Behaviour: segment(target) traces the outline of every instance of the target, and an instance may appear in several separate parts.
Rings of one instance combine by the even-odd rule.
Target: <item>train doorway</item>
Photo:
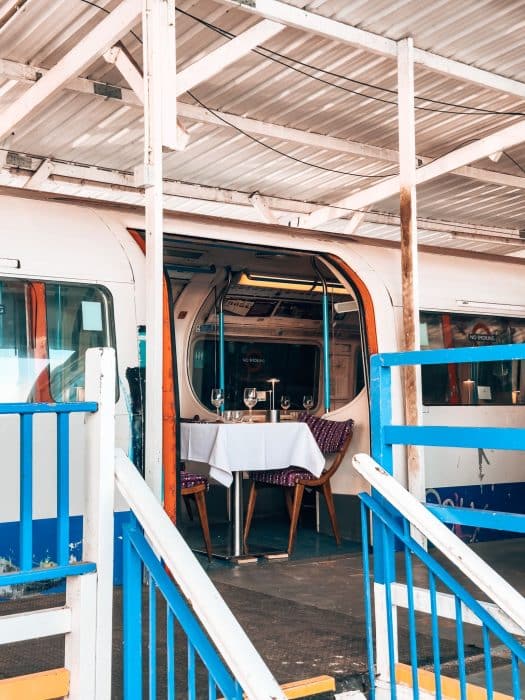
[[[232,528],[239,527],[235,513],[234,485],[228,488],[208,465],[188,457],[188,434],[207,430],[194,425],[228,425],[230,437],[249,421],[260,427],[272,419],[289,426],[304,419],[305,413],[339,422],[354,420],[359,445],[369,440],[367,374],[369,347],[362,291],[349,277],[340,261],[326,256],[275,248],[197,240],[167,235],[164,244],[177,402],[177,448],[178,494],[177,523],[193,548],[202,549],[202,534],[193,492],[185,498],[187,478],[180,470],[207,479],[206,503],[213,553],[229,550]],[[336,546],[326,505],[316,489],[305,488],[298,526],[295,557],[322,556],[355,549],[360,536],[354,478],[350,463],[353,450],[349,450],[330,480],[337,521],[342,537],[342,548]],[[266,488],[259,491],[250,534],[264,550],[286,551],[289,522],[286,489]],[[244,515],[251,486],[249,456],[239,480],[243,496],[237,506]],[[245,395],[248,388],[255,389],[254,403],[250,406]],[[215,394],[219,388],[223,392],[218,403]]]

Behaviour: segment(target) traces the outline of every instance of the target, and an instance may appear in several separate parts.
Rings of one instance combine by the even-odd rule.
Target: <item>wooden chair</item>
[[[208,486],[208,481],[206,477],[198,474],[180,471],[181,485],[181,496],[183,497],[190,519],[193,520],[193,515],[191,509],[191,500],[193,499],[196,503],[207,554],[210,560],[212,555],[212,550],[205,496]]]
[[[317,478],[306,470],[296,467],[292,467],[282,470],[263,471],[250,473],[251,483],[244,530],[244,544],[247,552],[247,541],[253,516],[257,494],[257,489],[261,487],[276,487],[284,489],[286,504],[290,520],[290,525],[287,554],[292,553],[295,542],[297,527],[305,487],[321,491],[325,499],[332,528],[337,545],[341,542],[330,483],[330,480],[341,464],[352,439],[353,431],[353,420],[337,422],[304,414],[299,417],[308,424],[323,454],[327,455],[334,454],[334,459],[328,468]]]

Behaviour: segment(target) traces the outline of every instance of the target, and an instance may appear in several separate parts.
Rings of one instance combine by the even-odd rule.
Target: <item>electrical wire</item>
[[[315,208],[320,207],[332,207],[352,214],[359,213],[369,213],[390,216],[392,212],[384,212],[378,211],[372,212],[366,208],[361,209],[342,206],[335,203],[317,200],[301,200],[301,204],[308,205]],[[75,162],[56,158],[55,161],[62,164],[71,165],[87,168],[96,168],[100,166],[91,163],[87,163]],[[480,225],[467,222],[463,222],[457,226],[463,230],[468,228],[474,233],[489,233],[489,231],[480,231]],[[424,229],[426,223],[443,224],[443,222],[439,220],[416,218],[422,229]],[[22,155],[36,160],[43,161],[47,157],[37,154],[24,152]],[[308,212],[302,213],[289,213],[288,217],[291,221],[296,217],[298,221],[301,217],[308,216]],[[123,175],[130,175],[129,171],[119,170],[117,172]],[[254,193],[245,191],[239,191],[240,194],[249,195]],[[0,149],[0,153],[7,153],[7,149]],[[495,233],[494,235],[505,235]],[[266,197],[263,193],[261,196]]]
[[[511,162],[515,164],[521,172],[525,173],[525,167],[524,167],[517,161],[506,151],[502,151],[503,154],[507,156]]]
[[[397,102],[373,95],[369,95],[335,83],[310,73],[297,67],[298,65],[330,76],[368,88],[388,93],[397,96],[397,91],[393,89],[358,80],[330,70],[319,67],[262,46],[252,48],[253,52],[286,68],[328,86],[357,96],[363,99],[374,100],[397,108]],[[500,111],[477,107],[431,98],[426,96],[416,95],[414,99],[438,105],[443,105],[454,108],[450,110],[427,107],[416,104],[415,109],[428,112],[459,115],[502,116],[525,116],[525,112],[515,111]],[[178,12],[190,18],[222,36],[231,40],[237,36],[187,11],[177,7]],[[80,0],[85,3],[108,14],[110,11],[90,0]],[[142,44],[142,39],[130,29],[131,34]],[[291,62],[297,65],[291,65],[285,61]]]
[[[378,179],[387,178],[397,174],[396,172],[378,175],[364,174],[331,168],[306,161],[285,152],[264,142],[233,124],[221,115],[215,112],[189,91],[186,92],[191,98],[212,115],[239,133],[253,142],[283,157],[306,166],[326,172],[342,175],[366,179]],[[109,14],[108,10],[97,5],[91,0],[81,0],[84,2]],[[142,41],[137,35],[132,32],[135,37],[142,43]]]
[[[110,10],[97,4],[91,0],[80,0],[86,4],[91,6],[96,9],[106,13],[106,14],[110,14],[111,12]],[[132,30],[128,32],[131,33],[134,38],[141,44],[143,43],[141,38]]]
[[[365,94],[323,79],[301,70],[284,62],[288,61],[333,77],[373,89],[389,93],[398,96],[396,90],[362,81],[319,67],[270,49],[262,46],[252,49],[252,51],[287,68],[327,85],[356,95],[360,97],[385,103],[396,107],[398,103],[379,97]],[[464,115],[477,114],[489,116],[525,116],[525,112],[513,111],[499,111],[460,104],[418,95],[415,99],[435,104],[439,104],[463,110],[459,111],[436,109],[415,105],[415,109],[439,113]],[[236,35],[182,9],[177,7],[178,12],[196,21],[211,30],[230,40],[236,37]]]
[[[291,155],[272,146],[257,138],[235,125],[203,102],[192,92],[186,91],[190,97],[213,116],[255,143],[283,157],[306,166],[337,174],[366,179],[377,179],[388,178],[398,174],[397,172],[378,175],[370,175],[340,170],[312,163]],[[364,86],[396,94],[396,91],[356,80],[300,61],[259,46],[254,52],[259,53],[259,49],[297,63],[342,79],[352,81]],[[476,113],[481,112],[490,115],[525,116],[525,113],[517,112],[501,112],[486,110],[479,108],[470,108],[462,105],[434,100],[429,98],[417,97],[427,101],[467,109],[473,109]],[[280,61],[276,61],[286,67],[300,72],[308,77],[318,80],[330,86],[340,88],[359,96],[374,99],[393,105],[397,104],[386,100],[362,94],[324,80],[288,65]],[[182,9],[176,8],[181,13],[191,18],[227,38],[232,39],[235,35],[212,24]],[[90,0],[80,0],[85,3],[108,14],[111,12]],[[525,174],[525,168],[507,152],[502,152]],[[468,112],[452,112],[444,110],[433,110],[428,107],[428,111],[442,112],[456,114],[468,114]],[[361,211],[342,207],[336,207],[343,210],[355,213]],[[319,206],[334,206],[332,203],[314,203]],[[132,31],[130,33],[142,44],[142,39]]]
[[[188,90],[187,94],[201,106],[205,109],[212,115],[250,140],[279,155],[301,164],[324,171],[349,176],[367,179],[388,178],[398,174],[397,172],[377,175],[364,174],[340,170],[312,163],[291,155],[260,140],[232,123],[226,119],[220,114],[209,107],[204,103],[193,93]]]

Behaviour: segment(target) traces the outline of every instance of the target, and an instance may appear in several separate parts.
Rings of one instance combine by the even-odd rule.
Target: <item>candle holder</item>
[[[280,422],[280,414],[279,410],[275,409],[274,403],[275,401],[275,386],[280,380],[276,378],[272,378],[267,380],[272,386],[272,390],[269,390],[270,396],[270,408],[267,412],[267,418],[269,422],[273,423]]]

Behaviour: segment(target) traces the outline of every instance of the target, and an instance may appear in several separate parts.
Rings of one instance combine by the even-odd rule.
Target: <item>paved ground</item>
[[[338,556],[319,557],[313,560],[272,561],[237,567],[203,563],[211,577],[280,682],[295,680],[323,673],[335,675],[339,689],[367,687],[367,675],[361,558],[356,551]],[[0,662],[0,677],[42,670],[63,664],[63,639],[51,638],[44,641],[24,642],[3,647]],[[476,545],[477,549],[520,590],[525,591],[523,572],[525,540],[514,540],[504,543]],[[114,698],[120,698],[122,693],[121,676],[121,589],[115,589],[114,648]],[[24,609],[63,604],[63,594],[48,596],[35,596],[3,603],[0,607],[0,615]],[[162,605],[158,605],[158,698],[166,697],[164,682],[164,653],[162,649],[165,626]],[[443,625],[442,630],[441,658],[452,668],[455,655],[455,633],[452,625]],[[422,619],[418,636],[418,652],[421,665],[431,662],[431,647],[427,620]],[[180,633],[177,644],[178,690],[183,694],[186,660],[186,649]],[[479,661],[480,646],[476,634],[467,635],[467,655]],[[405,623],[400,619],[400,659],[408,660]],[[424,573],[420,567],[415,567],[416,584],[426,585]],[[199,685],[203,695],[206,680],[203,669],[198,669]]]

